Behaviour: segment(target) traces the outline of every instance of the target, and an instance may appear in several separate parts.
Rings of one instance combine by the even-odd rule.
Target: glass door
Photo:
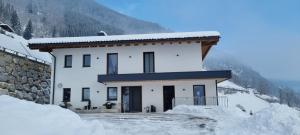
[[[206,104],[205,91],[205,86],[203,85],[195,85],[194,88],[193,92],[194,94],[194,105],[204,105]]]

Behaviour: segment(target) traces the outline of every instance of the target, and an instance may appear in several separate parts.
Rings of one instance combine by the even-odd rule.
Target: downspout
[[[53,81],[52,85],[53,83],[52,90],[52,104],[54,104],[54,99],[55,95],[54,97],[55,93],[55,85],[56,71],[56,58],[51,52],[47,52],[53,57],[53,76],[52,83]]]
[[[217,106],[219,106],[219,102],[218,89],[218,85],[217,87],[218,82],[219,81],[215,80],[216,90],[216,94],[217,98],[216,96],[217,102]]]

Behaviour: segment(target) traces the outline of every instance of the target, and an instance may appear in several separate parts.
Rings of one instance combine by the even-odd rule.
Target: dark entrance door
[[[175,96],[175,90],[174,86],[163,86],[163,97],[164,111],[166,111],[172,109],[172,101]]]
[[[196,85],[193,87],[194,91],[193,89],[194,97],[194,105],[204,105],[206,104],[205,91],[205,86],[203,85]]]
[[[127,87],[122,87],[122,112],[142,112],[142,87],[138,86],[125,86]]]

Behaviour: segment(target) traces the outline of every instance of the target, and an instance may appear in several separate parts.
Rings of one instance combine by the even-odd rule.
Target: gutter
[[[54,104],[54,99],[55,95],[54,97],[55,93],[55,85],[56,71],[56,58],[52,53],[48,52],[53,58],[53,74],[52,85],[53,83],[52,90],[52,104]]]

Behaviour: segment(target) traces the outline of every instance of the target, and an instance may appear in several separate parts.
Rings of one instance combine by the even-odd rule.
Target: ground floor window
[[[90,88],[82,88],[82,101],[86,101],[90,100]]]
[[[64,88],[63,91],[63,102],[70,102],[71,90],[71,88]]]
[[[110,101],[117,100],[117,87],[108,87],[107,90],[107,100]]]

